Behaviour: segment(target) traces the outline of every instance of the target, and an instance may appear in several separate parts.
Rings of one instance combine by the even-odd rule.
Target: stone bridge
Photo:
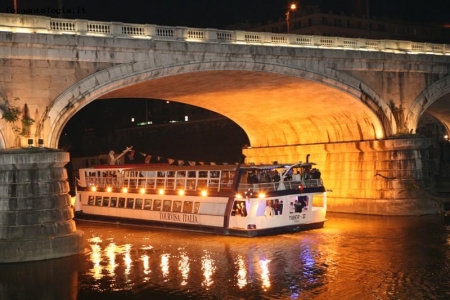
[[[439,120],[448,132],[450,128],[450,45],[417,43],[407,41],[358,39],[338,37],[308,36],[192,28],[62,19],[23,15],[0,14],[0,107],[4,113],[5,104],[28,109],[31,118],[35,120],[21,144],[26,147],[26,139],[42,140],[46,147],[57,148],[62,130],[71,117],[92,101],[110,98],[154,98],[180,102],[205,108],[224,115],[242,127],[248,136],[251,145],[243,151],[247,161],[256,163],[301,161],[308,154],[321,170],[327,187],[329,210],[338,212],[395,215],[407,215],[437,213],[440,209],[439,200],[430,194],[434,184],[429,140],[415,133],[420,119],[425,113]],[[19,146],[11,124],[2,119],[0,123],[0,148],[11,148]]]

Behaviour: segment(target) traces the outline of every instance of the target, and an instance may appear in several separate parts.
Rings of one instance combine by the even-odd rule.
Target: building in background
[[[266,24],[256,24],[242,23],[229,26],[226,29],[233,30],[239,30],[259,32],[286,33],[301,35],[307,35],[356,38],[376,39],[405,40],[419,42],[441,43],[450,42],[450,25],[431,23],[427,24],[410,22],[399,19],[395,19],[379,18],[371,15],[367,6],[361,5],[361,1],[356,1],[354,12],[350,14],[338,13],[331,11],[324,12],[316,5],[311,5],[303,7],[298,5],[294,9],[288,8],[286,12],[286,16],[275,22],[269,22]]]

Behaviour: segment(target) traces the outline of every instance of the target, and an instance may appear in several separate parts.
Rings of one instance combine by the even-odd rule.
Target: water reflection
[[[186,285],[187,283],[189,273],[190,269],[189,262],[189,256],[182,252],[180,255],[180,260],[178,266],[179,266],[179,270],[182,276],[183,281],[181,283],[182,286]]]
[[[204,279],[202,283],[203,287],[209,288],[212,284],[213,283],[212,276],[216,269],[214,261],[208,253],[208,251],[204,250],[204,254],[202,257],[202,268]]]
[[[30,263],[0,265],[0,299],[122,299],[240,299],[354,299],[358,298],[377,299],[433,299],[445,298],[450,295],[450,284],[447,279],[450,273],[450,226],[438,216],[392,218],[330,214],[329,221],[323,229],[264,238],[240,238],[157,230],[153,229],[78,222],[78,228],[86,233],[86,253],[75,257]],[[28,287],[23,290],[23,281]]]

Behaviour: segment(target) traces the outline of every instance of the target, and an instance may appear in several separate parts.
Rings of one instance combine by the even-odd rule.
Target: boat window
[[[120,208],[124,208],[125,206],[125,198],[121,197],[118,199],[118,207]]]
[[[185,183],[186,179],[184,178],[177,178],[176,183],[176,189],[185,189]]]
[[[151,209],[152,201],[151,199],[145,199],[144,205],[144,209],[146,210],[150,210]]]
[[[97,206],[101,206],[102,202],[102,196],[96,196],[96,200],[95,205]]]
[[[246,205],[245,201],[235,201],[234,206],[233,204],[233,209],[231,213],[232,216],[243,216],[243,217],[247,216],[247,212]]]
[[[103,197],[103,206],[109,206],[109,201],[110,197]]]
[[[153,209],[155,211],[159,211],[161,210],[161,206],[162,200],[154,200]]]
[[[192,213],[193,206],[193,202],[191,201],[184,201],[183,206],[183,213]]]
[[[175,212],[181,212],[182,205],[182,201],[174,201],[172,211]]]
[[[186,177],[186,171],[177,171],[177,175],[175,176],[180,177]]]
[[[290,208],[290,213],[300,213],[304,210],[307,210],[307,208],[309,200],[308,196],[299,196],[295,198],[293,205],[291,201]]]
[[[170,200],[164,200],[163,205],[163,209],[161,210],[166,211],[171,211],[171,207],[172,201]]]
[[[196,176],[196,171],[188,171],[188,177],[191,178],[195,178]]]
[[[199,210],[200,202],[195,202],[194,209],[194,214],[197,214]]]
[[[271,200],[266,200],[266,206],[264,214],[266,216],[270,216],[279,215],[283,212],[280,213],[280,203],[278,199],[269,199]]]
[[[221,187],[224,188],[231,188],[232,182],[233,182],[234,172],[226,171],[222,171],[221,174]]]
[[[110,207],[116,207],[117,205],[117,197],[111,197],[111,200]]]
[[[126,208],[133,208],[134,206],[134,198],[129,198],[128,197],[127,202]]]
[[[195,190],[196,180],[194,179],[188,179],[187,181],[186,188],[189,190]]]
[[[174,190],[175,186],[175,179],[173,178],[169,178],[166,180],[166,184],[165,189],[170,190]]]
[[[88,201],[88,205],[94,205],[94,203],[95,197],[92,195],[90,195]]]
[[[304,207],[308,207],[309,201],[309,197],[307,196],[298,196],[298,201],[302,208],[302,210],[306,208]]]
[[[258,206],[256,211],[256,215],[257,217],[264,216],[265,216],[265,213],[267,205],[266,201],[259,201]]]
[[[141,198],[137,198],[136,201],[135,205],[135,209],[142,209],[143,199]]]
[[[202,179],[198,179],[197,185],[197,189],[207,189],[207,178],[200,178]]]

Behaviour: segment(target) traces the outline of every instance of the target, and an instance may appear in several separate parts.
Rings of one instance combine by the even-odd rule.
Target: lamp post
[[[291,11],[295,11],[297,9],[297,5],[295,3],[291,3],[293,4],[290,4],[287,11],[285,15],[286,15],[287,31],[288,34],[290,31],[290,17]]]

